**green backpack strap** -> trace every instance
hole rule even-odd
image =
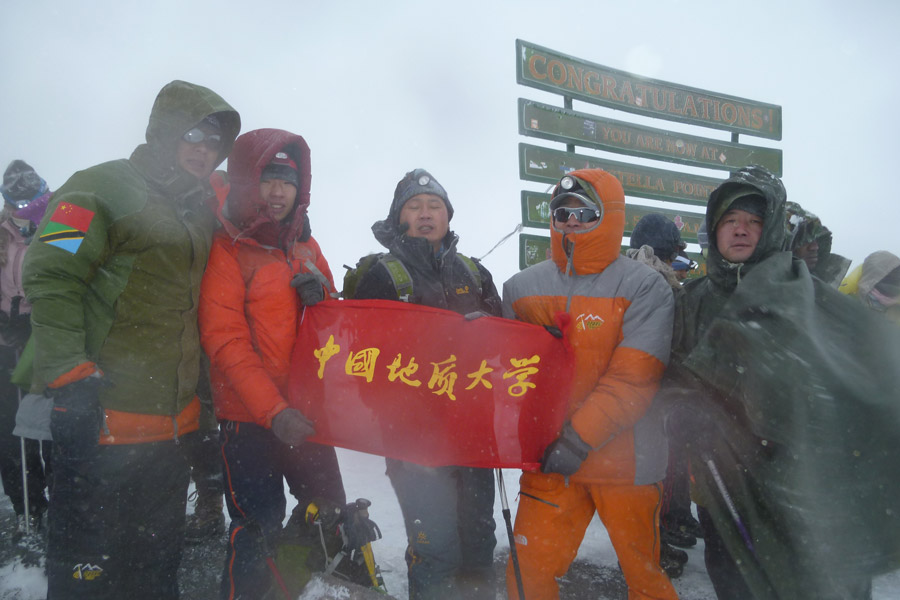
[[[401,261],[389,253],[383,255],[378,261],[384,265],[390,275],[399,300],[409,302],[413,287],[411,275]]]
[[[349,270],[345,275],[342,296],[347,299],[351,299],[355,297],[357,284],[376,262],[382,264],[388,272],[390,276],[399,300],[408,302],[413,288],[411,275],[400,260],[388,253],[374,253],[366,256],[359,260],[355,268],[345,267]]]
[[[467,267],[475,280],[479,298],[482,294],[482,281],[480,272],[474,260],[461,254],[457,254],[457,255]]]

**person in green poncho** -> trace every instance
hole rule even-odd
[[[802,259],[793,256],[786,238],[785,189],[779,178],[759,166],[741,168],[711,193],[706,216],[709,243],[708,276],[687,283],[677,302],[672,358],[662,391],[671,409],[670,425],[690,454],[700,519],[704,530],[706,566],[719,598],[781,600],[868,599],[871,576],[900,567],[900,479],[895,476],[900,454],[900,329],[887,327],[872,312],[811,274]]]

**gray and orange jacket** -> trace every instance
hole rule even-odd
[[[576,432],[594,449],[571,480],[586,483],[648,484],[660,480],[665,471],[666,451],[660,428],[655,436],[644,431],[648,421],[638,425],[649,409],[669,357],[674,303],[672,292],[663,278],[651,268],[619,254],[625,221],[623,188],[615,177],[601,169],[589,169],[570,173],[603,209],[603,217],[595,228],[566,235],[551,227],[551,259],[528,268],[509,279],[503,286],[504,316],[540,325],[553,325],[559,313],[567,313],[572,319],[564,334],[575,352],[575,379],[567,414]]]
[[[201,354],[197,324],[198,296],[215,223],[214,214],[205,203],[212,197],[212,188],[176,165],[176,149],[183,133],[213,113],[222,125],[224,146],[219,159],[225,159],[240,128],[239,115],[220,97],[209,89],[176,80],[162,89],[154,104],[146,134],[147,144],[140,144],[129,159],[104,163],[74,174],[54,195],[24,259],[23,285],[32,308],[35,387],[59,387],[101,370],[107,384],[99,394],[106,418],[101,444],[143,443],[171,439],[197,428],[199,405],[196,396]]]
[[[227,217],[222,216],[223,228],[215,235],[207,269],[202,282],[199,319],[202,344],[211,361],[210,377],[214,405],[217,419],[255,423],[269,428],[273,416],[288,406],[287,389],[290,362],[301,309],[297,292],[289,285],[294,274],[302,272],[319,272],[327,279],[326,296],[335,291],[332,274],[317,242],[311,237],[306,210],[310,201],[310,150],[302,137],[282,130],[262,129],[249,132],[238,138],[228,164],[229,188],[218,188],[227,194]],[[259,180],[263,169],[279,151],[286,151],[298,166],[301,174],[294,208],[286,223],[279,223],[268,217],[259,194]]]

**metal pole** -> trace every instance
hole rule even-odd
[[[511,515],[508,504],[505,486],[501,468],[496,469],[502,507],[502,512],[506,525],[509,541],[511,557],[513,564],[519,598],[521,600],[525,600],[524,589],[517,553],[511,519]]]
[[[24,436],[20,436],[20,443],[21,463],[23,490],[25,518],[25,532],[28,537],[31,533],[30,528],[30,512],[28,488],[27,466],[26,453],[26,444]],[[22,397],[21,388],[16,386],[18,397],[18,403],[17,407],[21,405]]]

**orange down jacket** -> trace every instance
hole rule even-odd
[[[250,422],[269,427],[273,416],[288,406],[287,389],[289,367],[301,306],[295,289],[289,285],[295,273],[317,270],[327,277],[326,295],[334,291],[333,276],[317,242],[309,234],[305,213],[309,200],[309,150],[302,137],[278,130],[265,129],[252,131],[239,137],[229,161],[230,190],[227,195],[228,212],[237,222],[227,221],[214,238],[207,268],[201,285],[199,315],[201,342],[211,362],[210,375],[216,419]],[[259,174],[275,153],[286,150],[301,168],[301,180],[293,215],[283,224],[272,223],[264,218],[258,191]]]
[[[665,469],[665,442],[660,429],[651,434],[649,421],[638,426],[651,404],[669,356],[673,316],[673,293],[663,278],[651,268],[619,254],[624,228],[624,193],[618,180],[610,173],[597,169],[570,172],[604,212],[597,227],[566,235],[551,226],[551,259],[533,266],[513,276],[503,287],[504,316],[536,324],[553,325],[557,313],[569,313],[571,322],[565,333],[575,352],[576,375],[567,413],[576,432],[594,449],[572,480],[587,483],[647,484],[659,481]]]

